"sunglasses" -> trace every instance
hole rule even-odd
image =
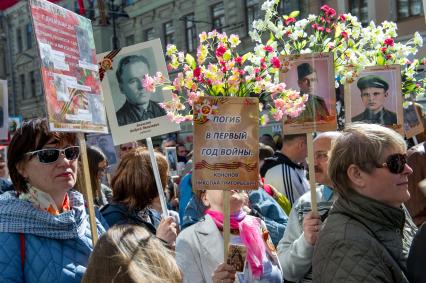
[[[39,162],[45,164],[56,162],[61,154],[64,154],[65,158],[70,161],[76,160],[79,156],[80,152],[80,147],[78,146],[72,146],[63,149],[49,148],[34,151],[26,153],[25,155],[29,155],[32,157],[35,155],[37,155]]]
[[[392,154],[387,157],[386,162],[381,165],[378,165],[375,167],[380,168],[387,167],[390,172],[394,174],[399,174],[403,172],[407,163],[407,155],[405,154]]]

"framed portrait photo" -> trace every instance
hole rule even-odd
[[[375,66],[367,67],[361,72],[356,80],[350,84],[346,86],[345,93],[345,117],[346,123],[357,122],[370,123],[383,125],[391,128],[403,135],[403,112],[401,86],[401,74],[400,65],[388,65],[386,66]]]
[[[172,95],[170,91],[166,91],[159,88],[153,93],[146,91],[141,83],[146,74],[153,76],[158,72],[162,72],[167,79],[168,74],[161,44],[159,39],[154,40],[103,53],[98,55],[98,61],[104,69],[104,78],[102,82],[102,88],[104,92],[106,109],[109,123],[115,145],[156,136],[180,130],[179,124],[170,121],[166,114],[166,112],[160,105],[162,102],[171,100]]]
[[[311,53],[309,54],[294,55],[282,57],[283,65],[280,72],[280,81],[284,82],[289,89],[300,91],[301,95],[307,95],[308,99],[305,103],[305,108],[298,117],[294,118],[286,117],[283,122],[285,134],[295,134],[334,130],[337,128],[336,99],[333,58],[332,53]]]
[[[176,147],[166,147],[165,150],[166,157],[171,175],[177,175],[178,168],[177,167],[178,162],[177,161],[177,156]]]
[[[424,126],[423,121],[420,115],[419,110],[421,113],[422,109],[421,108],[416,108],[416,104],[412,102],[410,102],[408,106],[403,108],[404,118],[404,127],[405,137],[408,139],[413,137],[424,132]],[[419,107],[421,105],[417,105]]]

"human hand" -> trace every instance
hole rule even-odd
[[[176,223],[174,221],[173,217],[169,216],[165,218],[162,218],[160,223],[157,229],[156,234],[157,238],[158,238],[164,241],[172,248],[175,244],[177,233]]]
[[[212,275],[212,277],[213,283],[234,283],[236,278],[236,271],[234,267],[233,266],[226,263],[221,263],[216,269]]]
[[[311,245],[315,245],[321,226],[322,223],[320,217],[317,213],[313,213],[312,211],[305,215],[303,222],[303,227],[304,237],[307,242]]]

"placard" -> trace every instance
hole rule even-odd
[[[251,190],[258,189],[259,167],[258,123],[259,119],[258,99],[241,97],[200,97],[194,104],[193,110],[194,118],[194,148],[193,152],[194,166],[192,184],[194,189],[201,190]]]
[[[153,76],[159,71],[167,78],[167,70],[160,39],[154,40],[107,52],[97,55],[98,59],[102,68],[100,72],[104,72],[104,77],[102,81],[102,86],[105,96],[105,104],[114,144],[117,145],[181,130],[178,124],[170,121],[166,114],[166,111],[159,105],[164,101],[171,100],[172,96],[171,91],[167,91],[160,88],[154,93],[146,92],[143,86],[142,80],[146,74]]]
[[[423,111],[420,105],[417,105],[420,108],[417,110],[416,103],[410,102],[408,106],[403,108],[404,118],[404,127],[405,137],[408,139],[413,137],[424,132],[424,124],[423,120],[420,115],[419,111]]]
[[[336,99],[334,75],[333,53],[311,53],[307,54],[290,55],[282,57],[283,64],[280,73],[280,81],[284,82],[287,88],[298,90],[302,94],[307,95],[308,99],[305,103],[305,108],[298,117],[294,118],[287,117],[283,119],[284,126],[283,130],[285,134],[297,134],[324,131],[336,130],[337,126]]]
[[[64,8],[44,0],[30,0],[29,4],[41,63],[41,71],[46,105],[50,130],[55,131],[108,133],[102,90],[100,86],[99,72],[96,60],[95,44],[90,20]]]
[[[8,137],[8,127],[9,129],[8,122],[8,94],[7,81],[5,80],[0,80],[0,140],[6,140]]]
[[[108,168],[110,168],[116,164],[118,163],[119,159],[116,152],[115,148],[113,144],[112,137],[110,134],[90,134],[86,136],[87,144],[91,146],[96,146],[100,148],[105,155],[107,159],[108,163]]]
[[[367,67],[362,71],[354,82],[346,86],[345,91],[345,119],[347,124],[351,122],[373,123],[392,128],[401,134],[404,132],[403,125],[403,114],[401,82],[401,74],[400,65],[387,65],[385,66],[373,66]]]
[[[176,147],[166,147],[165,150],[166,157],[168,164],[168,168],[171,176],[173,176],[177,175],[178,171],[178,167],[177,156]]]

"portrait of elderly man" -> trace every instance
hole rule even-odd
[[[122,58],[119,62],[116,75],[120,90],[126,96],[126,101],[124,104],[116,113],[118,125],[122,126],[166,115],[165,110],[160,107],[157,102],[151,100],[151,96],[154,95],[145,91],[142,85],[142,80],[145,74],[150,74],[150,66],[147,58],[141,55],[130,55]]]
[[[375,75],[368,75],[359,79],[357,83],[357,87],[359,88],[362,102],[365,108],[363,112],[353,117],[352,120],[354,122],[360,122],[376,124],[387,125],[392,125],[397,124],[397,117],[396,113],[386,109],[384,106],[386,99],[389,95],[389,85],[382,77]]]
[[[301,94],[308,94],[308,100],[305,104],[306,108],[301,113],[294,121],[299,122],[304,122],[325,121],[330,114],[327,107],[325,100],[321,97],[313,93],[318,92],[318,79],[316,70],[308,63],[303,63],[297,66],[298,85]]]

